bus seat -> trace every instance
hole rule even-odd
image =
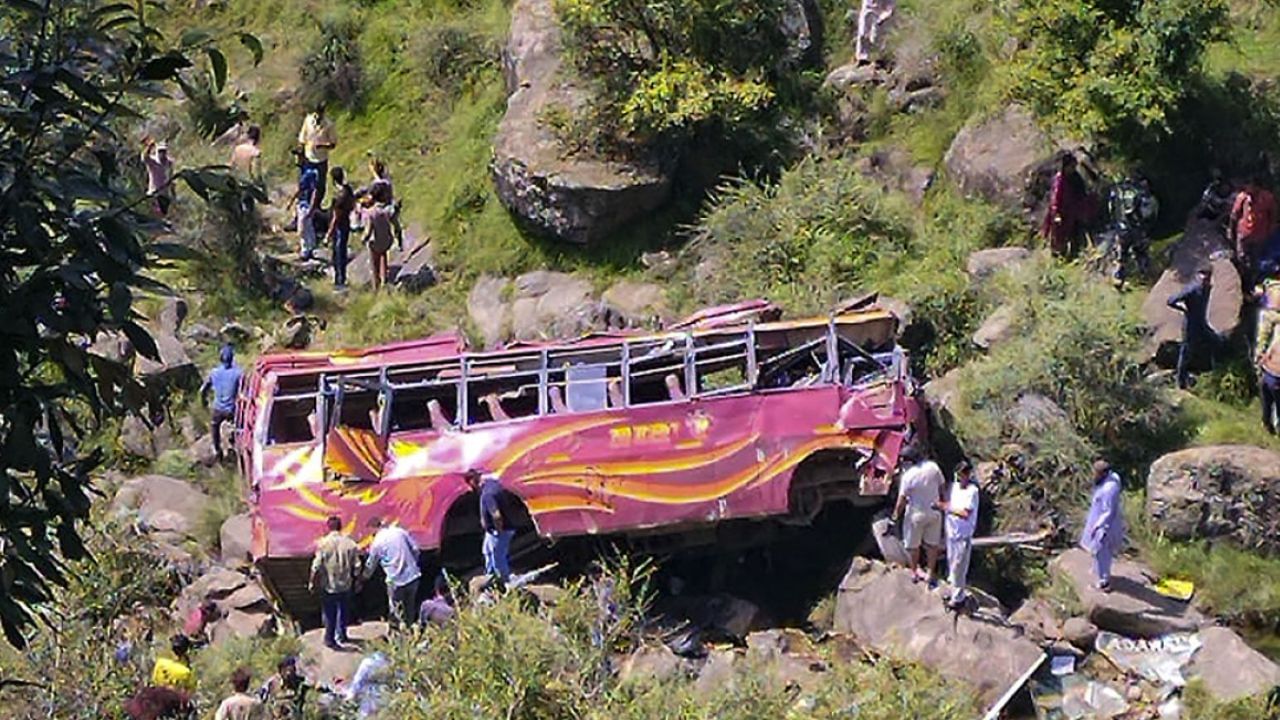
[[[493,421],[505,421],[510,419],[510,417],[501,404],[500,400],[496,394],[489,394],[480,399],[487,407]]]
[[[311,432],[311,440],[314,441],[319,439],[321,435],[321,425],[317,411],[314,409],[307,415],[307,420],[308,426]]]
[[[678,376],[674,374],[669,374],[665,376],[665,382],[668,392],[670,400],[681,400],[686,398],[681,382]]]
[[[552,411],[556,414],[564,414],[568,412],[567,406],[564,399],[562,389],[558,386],[552,386],[548,388],[548,396]]]
[[[614,408],[623,408],[625,401],[622,385],[620,379],[615,378],[610,380],[608,384],[608,394],[610,406]]]
[[[432,430],[443,431],[452,427],[453,423],[445,414],[442,405],[439,400],[433,399],[427,401],[427,408]]]

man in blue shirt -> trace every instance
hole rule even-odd
[[[202,402],[208,407],[208,397],[211,389],[214,397],[211,418],[211,435],[217,459],[220,463],[224,458],[221,442],[221,424],[225,421],[234,421],[235,402],[243,371],[234,363],[234,348],[229,344],[222,347],[220,357],[221,365],[212,370],[201,387],[200,392]]]
[[[1208,322],[1208,309],[1211,291],[1212,270],[1206,267],[1198,270],[1194,279],[1169,298],[1167,303],[1170,308],[1183,313],[1183,335],[1178,357],[1176,374],[1177,384],[1180,389],[1187,389],[1190,385],[1192,365],[1197,362],[1206,349],[1212,352],[1216,337]]]
[[[479,496],[480,523],[483,532],[482,551],[487,576],[499,578],[504,585],[510,578],[509,550],[514,531],[510,524],[510,495],[501,485],[497,477],[474,468],[467,471],[464,476],[467,483]]]

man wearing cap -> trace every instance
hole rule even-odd
[[[234,420],[235,402],[242,376],[242,369],[234,362],[234,348],[229,344],[222,346],[220,354],[220,365],[213,369],[202,385],[200,391],[202,403],[209,405],[208,397],[211,390],[214,397],[211,416],[211,434],[216,456],[220,463],[224,458],[221,441],[221,426],[224,421],[229,422]]]
[[[1111,567],[1114,554],[1122,548],[1126,531],[1121,500],[1121,480],[1105,460],[1097,460],[1093,466],[1093,489],[1091,505],[1080,540],[1080,545],[1093,555],[1098,588],[1104,592],[1110,592]]]
[[[465,473],[464,478],[468,485],[479,496],[480,524],[483,532],[482,551],[487,576],[499,578],[504,585],[510,579],[509,547],[515,532],[511,524],[511,495],[502,486],[497,476],[474,468]]]

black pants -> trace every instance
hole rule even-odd
[[[347,279],[348,251],[350,228],[340,226],[335,229],[333,237],[332,260],[335,287],[346,287]]]
[[[322,592],[322,619],[324,627],[324,644],[329,645],[348,642],[347,627],[352,619],[351,612],[351,591],[337,593]]]
[[[220,461],[223,457],[221,438],[221,426],[224,421],[229,422],[233,422],[234,418],[234,411],[215,410],[212,412],[210,429],[216,456]]]
[[[1260,388],[1263,419],[1263,424],[1267,431],[1273,435],[1277,433],[1276,420],[1276,413],[1280,399],[1280,376],[1272,375],[1264,371],[1260,380]]]

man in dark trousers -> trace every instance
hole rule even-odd
[[[511,526],[511,495],[502,487],[497,476],[472,468],[463,475],[467,483],[479,496],[480,524],[484,535],[482,546],[486,574],[500,579],[504,586],[510,578],[509,549],[514,530]]]
[[[204,404],[208,405],[210,391],[213,395],[213,401],[211,417],[211,434],[216,456],[220,463],[224,457],[221,439],[221,425],[225,422],[234,422],[235,403],[243,371],[235,363],[233,347],[228,343],[220,350],[220,365],[211,372],[204,382],[200,390],[200,395]]]
[[[1208,310],[1211,288],[1211,269],[1201,267],[1193,280],[1168,299],[1168,306],[1183,313],[1183,335],[1178,357],[1176,373],[1178,388],[1187,389],[1190,383],[1190,367],[1207,348],[1211,353],[1215,336],[1208,322]]]
[[[350,216],[357,206],[354,191],[346,179],[345,171],[340,167],[333,167],[331,173],[335,188],[335,195],[331,208],[331,216],[327,237],[331,244],[335,288],[345,289],[347,284],[348,249],[351,230]]]

